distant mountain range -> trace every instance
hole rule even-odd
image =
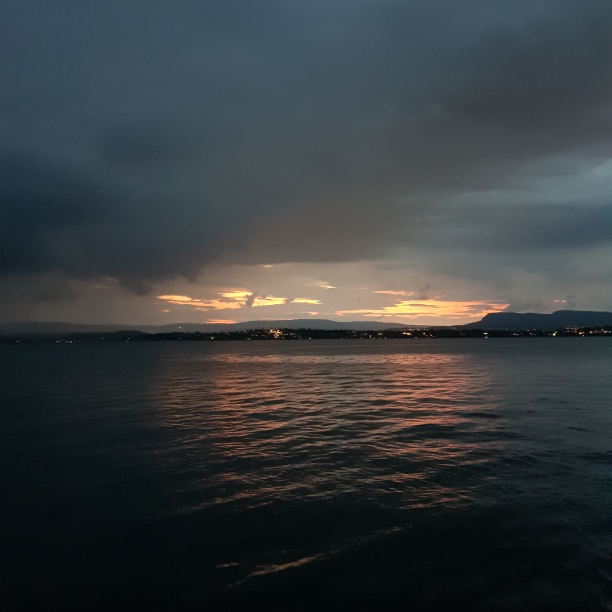
[[[500,312],[488,314],[480,321],[458,326],[465,329],[500,330],[551,329],[555,330],[567,327],[587,327],[612,326],[612,312],[581,311],[567,310],[560,310],[549,314]]]
[[[308,329],[329,330],[378,331],[390,329],[437,327],[375,321],[356,321],[342,322],[323,319],[294,319],[290,320],[267,320],[251,321],[228,324],[180,323],[157,326],[147,325],[104,325],[51,322],[26,322],[0,323],[0,336],[31,335],[35,336],[64,335],[75,333],[93,333],[121,331],[136,331],[153,334],[178,332],[189,333],[197,332],[212,333],[261,329]],[[561,329],[569,326],[582,327],[612,326],[612,312],[560,310],[550,314],[505,312],[488,314],[480,321],[452,327],[456,329],[475,329],[490,330]]]
[[[267,320],[251,321],[228,324],[180,323],[157,326],[145,325],[107,325],[81,324],[54,322],[28,322],[0,323],[0,336],[33,335],[62,335],[74,333],[92,333],[122,331],[138,331],[148,333],[169,333],[176,332],[191,333],[195,332],[214,333],[225,331],[243,331],[253,329],[301,329],[374,331],[412,327],[416,327],[397,323],[370,321],[341,322],[323,319],[294,319],[290,320]]]

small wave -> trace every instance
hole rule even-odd
[[[315,556],[304,557],[295,561],[282,564],[276,564],[265,565],[247,575],[246,577],[233,584],[237,586],[252,578],[272,574],[299,567],[311,563],[324,557],[323,553]]]

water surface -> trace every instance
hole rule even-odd
[[[604,339],[544,339],[224,342],[143,343],[4,346],[0,348],[0,455],[2,539],[0,596],[4,609],[172,610],[237,609],[262,605],[287,609],[346,609],[357,604],[423,610],[468,607],[473,610],[612,610],[612,343]]]

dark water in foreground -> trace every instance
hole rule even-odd
[[[612,342],[602,339],[545,339],[104,344],[0,347],[0,475],[1,560],[0,605],[1,610],[75,610],[346,609],[354,606],[414,610],[612,610]]]

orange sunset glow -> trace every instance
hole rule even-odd
[[[349,315],[359,319],[381,318],[414,319],[427,317],[452,321],[478,319],[489,313],[501,312],[508,307],[508,303],[494,300],[468,300],[446,299],[439,297],[421,300],[409,299],[400,300],[391,305],[381,306],[380,299],[412,296],[416,292],[405,290],[376,290],[369,292],[370,299],[359,289],[346,289],[334,293],[334,298],[326,300],[328,305],[325,311],[300,310],[301,307],[323,306],[322,301],[316,297],[300,297],[290,298],[251,291],[246,288],[221,290],[211,297],[205,298],[196,298],[180,294],[168,294],[158,295],[157,299],[169,305],[191,308],[201,312],[225,310],[243,311],[239,320],[248,320],[252,315],[247,314],[251,307],[264,308],[262,312],[263,318],[290,318],[294,316],[308,316],[343,317]],[[324,291],[332,286],[320,283],[319,289]],[[360,305],[360,308],[349,308],[351,304]],[[370,300],[371,307],[365,302],[366,298]]]
[[[359,314],[365,317],[375,317],[380,316],[387,317],[392,316],[413,318],[425,316],[442,317],[458,317],[479,318],[489,313],[500,312],[507,308],[509,304],[501,303],[494,303],[483,301],[451,301],[431,299],[418,301],[402,301],[392,305],[378,309],[338,310],[335,314],[339,316],[350,314]]]
[[[216,299],[210,300],[204,300],[192,298],[188,296],[178,295],[160,295],[156,297],[170,304],[181,306],[191,306],[201,311],[223,309],[237,309],[242,307],[241,303],[237,301],[224,301]]]

